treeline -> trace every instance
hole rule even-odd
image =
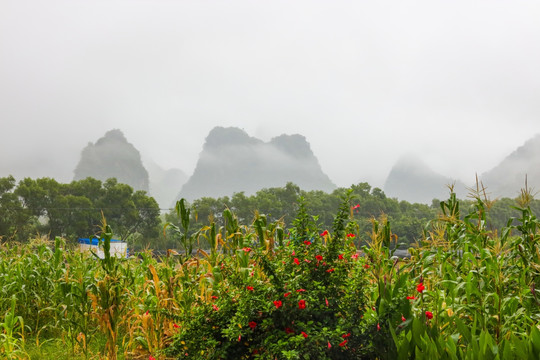
[[[386,216],[399,243],[411,244],[423,239],[425,226],[441,214],[440,199],[434,199],[430,205],[409,202],[387,197],[381,189],[376,187],[372,188],[368,183],[363,182],[347,188],[339,188],[330,193],[319,191],[304,191],[294,184],[288,183],[285,187],[263,189],[248,197],[242,191],[230,197],[211,198],[205,197],[192,202],[192,229],[199,229],[214,222],[217,227],[226,226],[223,211],[228,208],[236,215],[241,223],[252,223],[260,213],[266,215],[268,222],[282,220],[286,228],[290,228],[298,210],[298,199],[303,196],[308,211],[320,228],[330,229],[343,197],[348,190],[352,190],[353,207],[351,205],[351,215],[359,226],[358,231],[360,243],[367,241],[372,231],[372,219],[379,219],[382,215]],[[518,204],[517,199],[504,198],[492,201],[486,200],[486,228],[491,231],[499,230],[507,225],[508,219],[520,217],[520,211],[515,208]],[[460,202],[464,214],[475,206],[476,200],[466,199]],[[531,200],[528,204],[535,215],[540,214],[540,200]],[[166,215],[166,221],[179,225],[179,221],[174,211]],[[484,197],[480,193],[473,196]]]
[[[143,191],[135,191],[128,185],[119,183],[113,177],[104,182],[91,178],[75,181],[68,184],[62,184],[51,178],[41,178],[37,179],[25,178],[17,184],[12,176],[0,178],[0,238],[2,242],[11,240],[24,242],[37,234],[53,238],[59,236],[72,240],[82,237],[91,237],[100,230],[103,220],[113,227],[117,238],[148,244],[160,236],[161,228],[160,210],[157,202]]]
[[[320,228],[331,228],[334,217],[348,188],[339,188],[330,193],[326,193],[322,191],[304,191],[294,184],[288,183],[285,187],[263,189],[248,197],[242,192],[236,193],[231,197],[209,198],[205,197],[192,202],[192,207],[194,211],[192,215],[193,229],[198,229],[213,222],[218,226],[226,226],[222,211],[229,208],[238,218],[241,223],[250,223],[256,218],[257,214],[265,214],[269,222],[282,219],[286,229],[290,227],[297,213],[299,197],[303,197],[308,211]],[[356,220],[359,225],[358,233],[365,241],[372,228],[371,220],[384,214],[392,224],[393,233],[398,234],[400,242],[411,243],[422,238],[423,227],[426,222],[436,217],[438,209],[424,204],[414,204],[387,197],[381,189],[372,187],[366,183],[360,183],[350,187],[354,204],[351,208],[351,214]],[[178,223],[176,215],[172,212],[166,216],[167,222]]]
[[[118,183],[113,177],[104,182],[91,178],[75,181],[64,185],[51,178],[23,179],[17,184],[13,176],[0,178],[0,241],[15,241],[24,242],[38,234],[50,237],[61,236],[73,243],[80,237],[89,237],[98,232],[104,218],[115,232],[115,237],[128,241],[131,249],[149,248],[156,249],[179,248],[179,235],[163,230],[166,222],[180,225],[174,210],[162,217],[157,202],[143,191],[135,191],[129,185]],[[223,212],[227,209],[233,212],[241,223],[250,224],[262,213],[270,223],[281,219],[285,229],[290,228],[298,210],[299,198],[303,196],[308,211],[320,228],[330,229],[336,213],[347,188],[339,188],[330,193],[319,191],[303,191],[296,184],[289,183],[284,187],[263,189],[249,196],[241,192],[228,197],[198,199],[189,204],[191,211],[191,228],[194,232],[214,222],[216,229],[226,226]],[[437,218],[440,212],[439,200],[435,199],[431,205],[412,203],[387,197],[382,190],[365,183],[350,186],[352,198],[351,215],[358,225],[358,242],[367,240],[372,230],[371,220],[386,216],[400,242],[410,244],[422,239],[425,225],[431,220]],[[486,227],[490,230],[496,230],[506,226],[507,219],[519,216],[519,211],[514,208],[517,200],[505,198],[495,201],[486,201]],[[535,215],[540,214],[540,201],[534,200],[528,203]],[[474,200],[465,200],[460,202],[465,211],[474,204]],[[200,246],[206,247],[205,240],[202,236]]]

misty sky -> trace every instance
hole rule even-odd
[[[520,0],[326,1],[149,0],[145,1],[95,0],[0,0],[0,176],[49,176],[70,182],[82,148],[117,127],[141,153],[166,168],[177,167],[191,175],[207,133],[215,126],[236,126],[266,141],[283,133],[300,133],[306,137],[324,170],[339,187],[365,181],[381,187],[393,164],[404,154],[419,156],[437,172],[472,183],[475,173],[487,171],[540,130],[540,2]]]

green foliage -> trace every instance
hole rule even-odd
[[[142,191],[134,191],[130,186],[118,183],[115,179],[110,179],[105,182],[90,178],[73,182],[69,184],[62,184],[53,179],[47,178],[33,179],[25,178],[15,187],[14,177],[0,178],[0,239],[24,242],[37,233],[47,234],[52,237],[61,236],[75,240],[80,237],[90,237],[98,231],[102,214],[115,228],[117,237],[130,241],[130,246],[145,246],[159,238],[160,234],[159,227],[161,223],[159,209],[155,200]]]
[[[237,359],[248,358],[271,359],[439,359],[537,359],[540,354],[539,244],[540,222],[534,212],[534,201],[527,197],[511,211],[517,217],[507,219],[501,229],[493,229],[489,214],[498,204],[486,200],[480,192],[469,202],[461,202],[453,194],[441,203],[438,217],[421,227],[423,237],[417,246],[409,248],[410,258],[399,259],[394,254],[400,238],[393,227],[396,220],[384,214],[370,219],[370,227],[361,244],[357,240],[362,233],[364,204],[375,199],[387,201],[383,194],[361,184],[348,191],[335,192],[339,202],[328,228],[314,213],[308,200],[298,199],[293,207],[298,211],[290,229],[270,215],[254,211],[246,226],[230,207],[203,228],[194,227],[196,209],[181,200],[177,205],[176,223],[168,226],[167,230],[175,229],[183,254],[170,249],[163,258],[153,258],[148,251],[126,259],[117,259],[109,253],[112,228],[105,225],[101,236],[105,255],[103,259],[71,251],[63,238],[56,238],[54,244],[39,238],[22,245],[11,241],[0,244],[0,357],[24,358],[38,352],[42,358],[95,357],[154,358]],[[83,185],[99,200],[100,187],[90,180]],[[55,182],[45,181],[49,194],[54,194]],[[204,238],[210,250],[196,249]],[[15,191],[8,180],[3,187],[7,193]],[[50,353],[53,344],[63,350]],[[121,193],[125,188],[109,184]],[[408,204],[398,203],[397,208],[408,208]]]

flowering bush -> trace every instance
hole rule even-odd
[[[301,204],[298,219],[283,245],[271,249],[251,244],[252,252],[247,271],[255,275],[242,279],[242,269],[235,268],[233,259],[225,259],[224,266],[228,275],[228,283],[213,290],[220,295],[214,304],[220,309],[214,312],[205,301],[200,301],[174,342],[171,353],[203,358],[311,358],[323,359],[341,358],[368,356],[373,352],[372,339],[378,334],[373,334],[378,317],[367,304],[369,299],[365,292],[371,275],[362,266],[363,260],[355,256],[357,249],[353,242],[353,236],[334,236],[328,230],[320,231],[312,221],[306,221],[305,205]],[[337,214],[333,234],[354,226],[348,221],[349,198],[345,198],[342,212]]]

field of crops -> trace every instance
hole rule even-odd
[[[109,255],[108,249],[114,230],[104,223],[101,235],[105,254],[103,259],[67,248],[63,239],[57,237],[52,243],[38,238],[26,244],[2,243],[0,252],[0,358],[20,359],[309,359],[540,359],[540,301],[538,289],[540,284],[540,223],[527,205],[530,196],[524,192],[516,205],[521,215],[517,222],[497,231],[488,231],[484,223],[490,203],[478,196],[473,208],[462,211],[453,193],[441,206],[440,217],[425,225],[424,242],[410,249],[411,258],[399,259],[392,254],[399,240],[385,217],[374,219],[372,234],[361,234],[354,213],[359,204],[348,196],[344,197],[331,229],[321,229],[305,209],[310,206],[301,200],[296,218],[288,228],[281,222],[268,222],[264,215],[256,214],[252,224],[242,225],[229,209],[224,212],[225,226],[219,227],[212,223],[201,229],[190,229],[190,211],[183,200],[177,203],[178,226],[168,226],[180,236],[178,251],[169,251],[166,256],[155,258],[147,251],[123,260]],[[210,247],[202,251],[197,245],[203,237]]]

